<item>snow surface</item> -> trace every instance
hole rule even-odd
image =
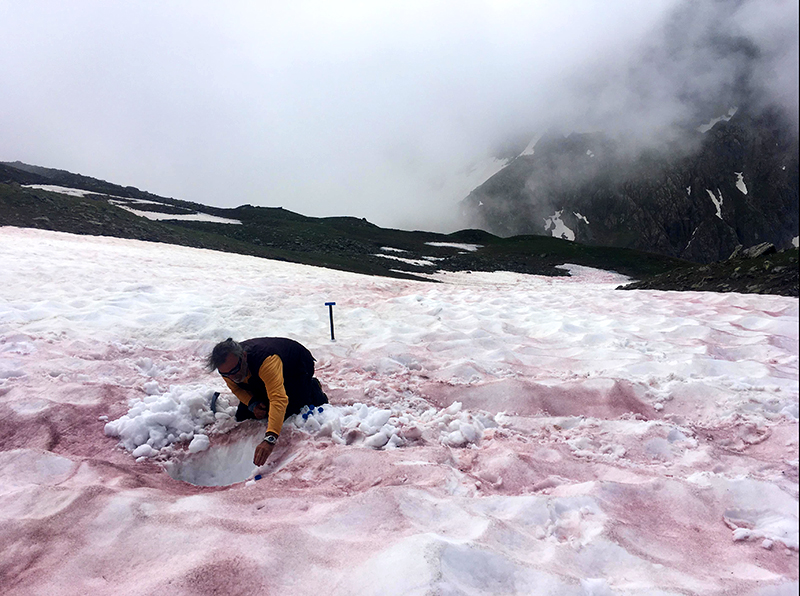
[[[249,257],[152,243],[0,227],[0,255],[5,283],[0,288],[0,561],[4,594],[118,594],[561,595],[796,594],[798,587],[798,299],[777,296],[613,290],[624,277],[568,264],[569,277],[551,278],[508,273],[436,273],[437,284],[365,276]],[[309,416],[289,419],[270,462],[254,470],[251,453],[263,434],[262,422],[233,422],[234,400],[219,377],[202,371],[203,355],[221,337],[292,336],[310,347],[331,404]],[[337,342],[329,342],[326,301],[337,301]],[[213,391],[221,391],[216,414],[208,406]]]

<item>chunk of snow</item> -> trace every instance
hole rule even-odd
[[[149,444],[145,443],[140,445],[133,450],[131,454],[134,458],[145,457],[150,457],[158,453]]]
[[[191,453],[195,453],[206,450],[210,445],[210,440],[208,436],[203,434],[196,434],[189,445],[188,450]]]

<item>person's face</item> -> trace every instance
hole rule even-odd
[[[248,373],[246,356],[238,357],[233,354],[229,354],[223,364],[219,366],[218,371],[223,377],[230,378],[233,382],[238,383],[242,382],[246,378]]]

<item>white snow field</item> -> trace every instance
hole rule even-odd
[[[438,283],[400,281],[170,245],[5,227],[0,229],[0,579],[3,595],[176,594],[492,596],[496,595],[789,595],[798,590],[798,299],[774,296],[613,290],[623,279],[616,274],[571,266],[572,277],[552,278],[505,273],[437,274]],[[258,420],[237,424],[230,418],[235,401],[218,375],[203,371],[203,358],[217,340],[267,335],[295,337],[317,357],[317,374],[333,403],[308,417],[289,419],[271,460],[260,471],[252,468],[252,452],[265,427]],[[335,301],[336,343],[329,340],[327,301]],[[216,414],[208,406],[213,391],[221,391]]]

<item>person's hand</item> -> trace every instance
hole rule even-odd
[[[267,408],[265,404],[259,403],[254,406],[253,413],[256,419],[264,419],[267,415]]]
[[[253,461],[256,466],[261,466],[265,463],[272,452],[274,448],[274,444],[271,444],[263,440],[256,448]]]

